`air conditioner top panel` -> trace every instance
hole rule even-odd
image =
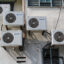
[[[4,14],[6,17],[6,15],[12,13],[16,15],[16,16],[20,16],[24,15],[24,12],[18,11],[9,11]]]
[[[20,30],[4,30],[0,32],[3,33],[1,34],[9,32],[13,33],[17,32],[18,33],[22,33],[22,31]]]
[[[46,19],[46,16],[28,16],[29,19],[28,20],[32,18],[37,18],[35,19],[39,18]]]
[[[64,33],[64,30],[51,30],[51,33],[62,32]]]

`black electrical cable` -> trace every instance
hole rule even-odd
[[[44,35],[47,40],[50,41],[51,41],[51,33],[47,32],[49,31],[44,31],[43,30],[42,35]]]
[[[6,26],[6,30],[9,30],[8,26],[6,24],[5,28]]]
[[[60,8],[59,15],[57,21],[55,28],[55,31],[59,22],[60,17],[62,8]]]
[[[50,47],[51,46],[51,42],[47,43],[43,48],[43,49],[47,47]]]
[[[28,35],[33,39],[31,31],[28,31]]]
[[[1,31],[2,31],[3,25],[2,23],[1,27]],[[8,30],[10,29],[6,26],[5,25],[7,31]]]
[[[50,35],[51,37],[51,33],[48,32],[48,31],[44,31],[43,30],[42,35],[46,33]]]
[[[3,23],[1,26],[1,30],[2,32]]]

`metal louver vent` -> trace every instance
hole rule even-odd
[[[10,13],[6,15],[6,20],[8,23],[12,23],[15,22],[16,18],[16,16],[12,13]]]
[[[53,7],[54,6],[62,6],[62,0],[52,0]]]
[[[64,34],[61,32],[56,32],[54,35],[55,40],[59,42],[60,42],[64,41]]]
[[[28,0],[28,6],[42,6],[51,7],[49,6],[54,7],[61,7],[63,3],[62,4],[63,0]]]
[[[38,6],[39,4],[39,0],[28,0],[28,6]]]
[[[40,0],[40,5],[43,6],[51,6],[51,0]]]
[[[34,28],[38,27],[39,23],[37,19],[35,18],[33,18],[29,20],[29,23],[30,27]]]
[[[10,33],[5,33],[3,36],[3,41],[6,43],[10,43],[14,40],[14,36]]]

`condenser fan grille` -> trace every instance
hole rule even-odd
[[[61,32],[56,32],[54,35],[55,40],[59,42],[60,42],[64,41],[64,34]]]
[[[14,40],[14,36],[10,33],[5,33],[3,36],[3,41],[6,43],[10,43]]]
[[[12,13],[10,13],[6,15],[6,20],[8,23],[12,23],[15,22],[16,18],[16,16]]]
[[[30,27],[34,28],[38,27],[39,23],[37,19],[35,18],[33,18],[29,20],[29,23]]]
[[[1,6],[0,9],[0,15],[3,11],[2,7]]]

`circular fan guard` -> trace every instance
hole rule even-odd
[[[6,43],[10,43],[14,40],[14,36],[10,33],[5,33],[3,36],[3,41]]]
[[[37,19],[35,18],[33,18],[29,20],[29,23],[30,27],[34,28],[38,27],[39,23]]]
[[[64,34],[61,32],[56,32],[54,35],[55,40],[59,42],[60,42],[64,41]]]
[[[10,13],[6,15],[6,20],[8,23],[12,23],[15,22],[16,18],[16,16],[12,13]]]

